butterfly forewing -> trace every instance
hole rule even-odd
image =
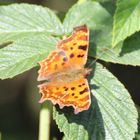
[[[67,59],[65,53],[62,51],[55,51],[51,52],[49,56],[47,56],[49,57],[40,62],[39,63],[41,67],[39,71],[38,70],[39,75],[38,77],[38,81],[49,79],[51,75],[55,73],[60,72],[67,67],[68,67]]]
[[[66,39],[61,41],[58,45],[59,50],[60,49],[63,49],[65,51],[66,55],[69,60],[69,63],[75,64],[80,66],[84,66],[87,60],[87,56],[89,43],[89,31],[87,27],[86,26],[83,26],[79,27],[75,28],[75,29],[72,35]]]

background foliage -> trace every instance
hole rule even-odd
[[[65,108],[61,111],[58,107],[54,107],[53,112],[53,116],[59,128],[65,135],[65,139],[78,140],[98,139],[109,140],[107,139],[116,140],[131,140],[135,137],[135,133],[137,130],[137,121],[138,115],[134,104],[127,90],[113,74],[109,72],[112,68],[105,64],[110,62],[116,64],[136,66],[140,66],[140,41],[139,37],[140,23],[139,19],[140,13],[140,3],[138,0],[130,1],[122,0],[112,1],[114,0],[96,0],[92,1],[80,0],[72,6],[67,12],[55,12],[49,8],[28,4],[14,4],[0,7],[0,63],[0,78],[2,79],[11,78],[28,70],[38,65],[39,61],[47,57],[48,53],[52,50],[54,50],[57,43],[64,35],[69,35],[72,31],[74,27],[84,24],[87,24],[90,29],[90,47],[89,54],[90,58],[88,62],[90,66],[92,58],[98,58],[100,61],[91,67],[95,68],[89,79],[92,98],[92,104],[89,110],[76,115],[73,114],[73,110],[70,108]],[[136,138],[138,139],[139,135],[137,133]],[[55,13],[58,13],[60,20],[56,14]],[[31,97],[36,96],[35,93]],[[104,68],[105,65],[108,68]],[[33,93],[31,90],[29,93]],[[36,75],[32,80],[35,79]],[[29,101],[31,102],[32,97]]]

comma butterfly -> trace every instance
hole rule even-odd
[[[39,63],[41,67],[39,71],[38,81],[46,80],[49,82],[39,85],[40,93],[42,93],[42,97],[39,102],[41,103],[45,101],[46,100],[51,100],[53,104],[59,104],[60,108],[62,108],[65,106],[73,106],[75,114],[88,109],[91,103],[90,92],[89,86],[86,77],[90,72],[92,70],[84,67],[86,63],[89,43],[89,31],[88,26],[84,25],[79,27],[74,28],[74,30],[71,36],[61,41],[57,44],[57,48],[59,48],[55,51],[52,51],[46,59],[40,62]]]

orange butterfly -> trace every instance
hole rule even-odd
[[[88,109],[91,103],[90,92],[90,91],[87,79],[85,77],[90,73],[91,69],[84,68],[85,63],[86,65],[89,42],[89,30],[86,25],[85,25],[78,27],[74,28],[73,34],[69,37],[59,42],[57,46],[58,50],[54,51],[51,52],[47,58],[39,63],[41,67],[39,71],[38,81],[45,80],[49,82],[39,85],[40,93],[42,93],[42,97],[39,102],[41,103],[45,101],[46,100],[50,100],[55,104],[59,104],[60,108],[62,108],[65,106],[73,106],[75,114]]]

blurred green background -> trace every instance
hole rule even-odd
[[[36,80],[37,78],[37,73],[38,67],[16,77],[12,79],[3,80],[0,80],[0,132],[2,132],[2,140],[37,140],[38,138],[38,125],[40,105],[38,102],[40,96],[38,92],[37,86],[38,84]],[[117,65],[113,64],[104,64],[114,75],[118,77],[118,78],[125,86],[129,91],[134,101],[137,105],[140,105],[140,100],[139,102],[140,96],[139,92],[140,90],[140,68],[136,67],[126,66]],[[25,3],[36,4],[46,6],[56,11],[57,14],[61,15],[61,17],[63,17],[65,13],[76,1],[77,0],[0,0],[0,5],[6,5],[14,3]],[[52,119],[51,132],[51,139],[55,138],[60,139],[62,139],[63,134],[59,132],[56,125],[54,121]]]

